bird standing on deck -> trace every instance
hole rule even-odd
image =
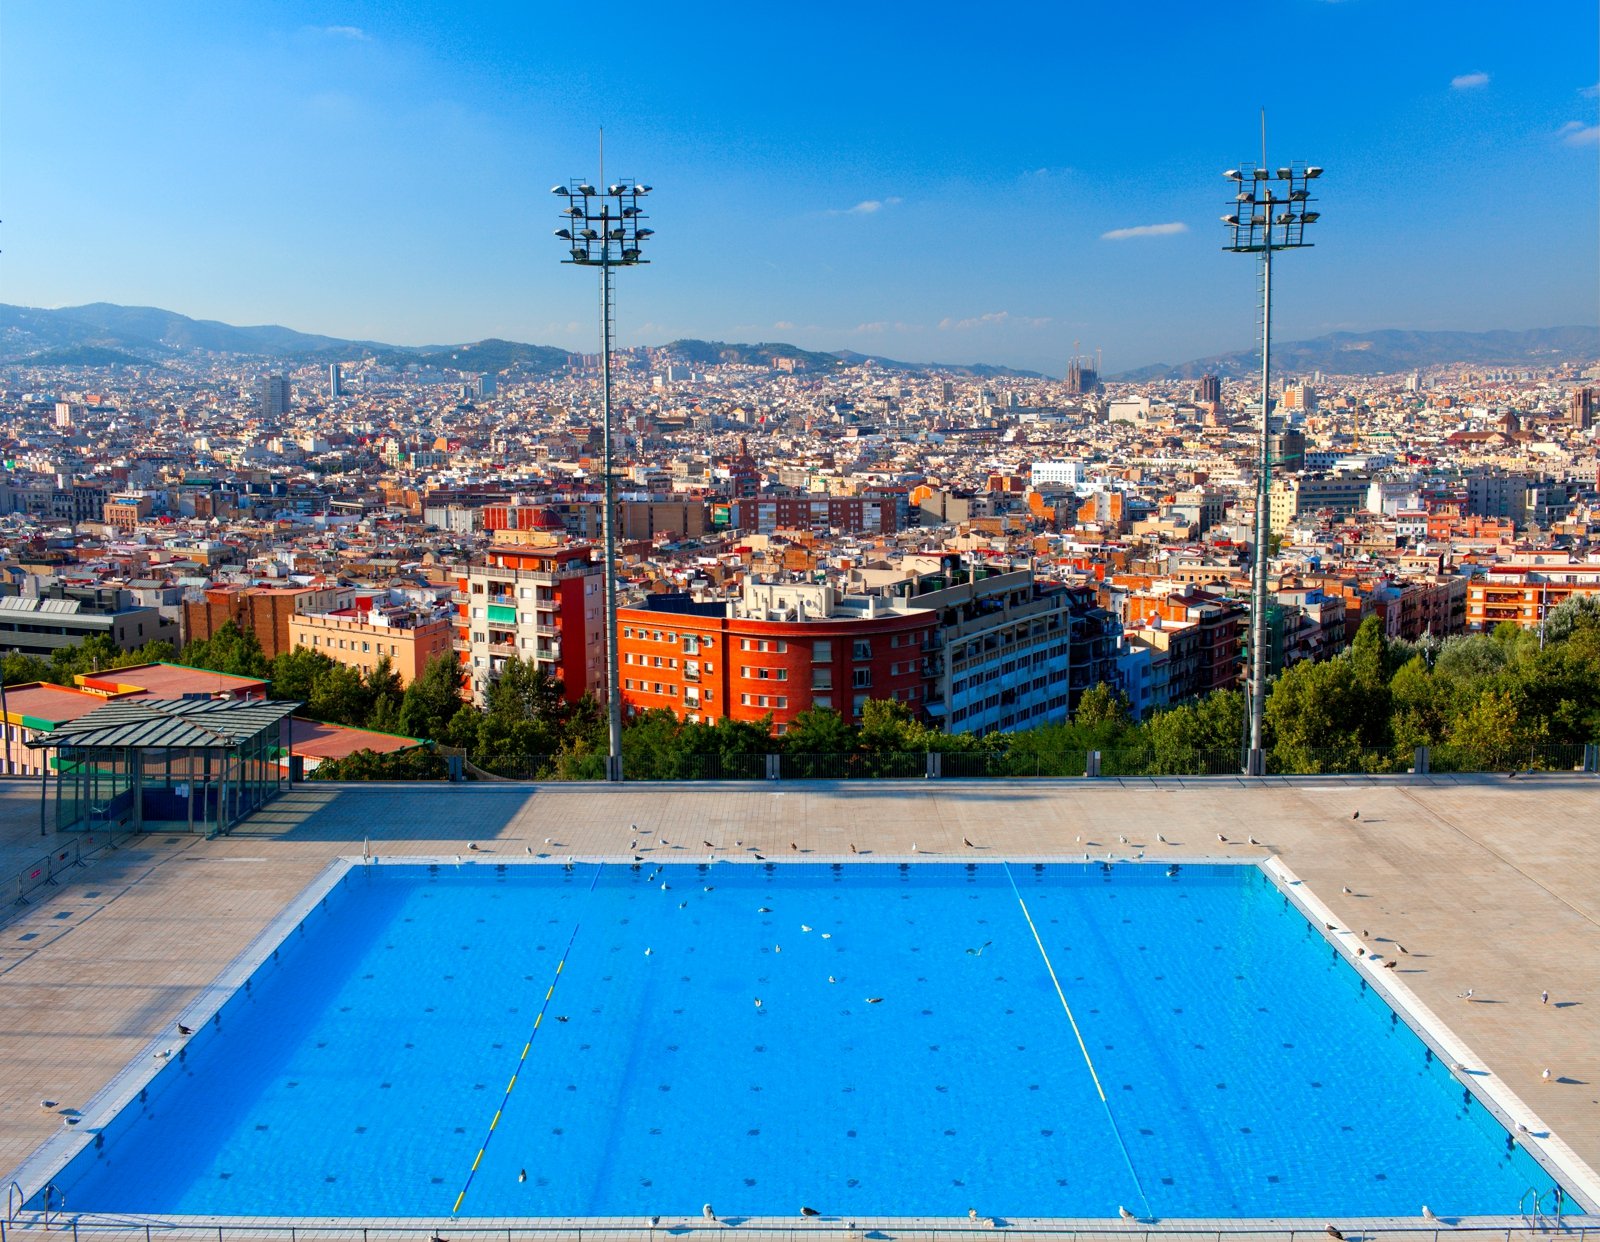
[[[1332,1224],[1330,1223],[1325,1225],[1325,1233],[1333,1239],[1342,1240],[1344,1237],[1343,1233]]]
[[[702,1212],[704,1218],[709,1221],[716,1221],[717,1217],[712,1205],[708,1202],[703,1205]]]
[[[963,837],[962,840],[964,845],[969,848],[975,848],[974,844],[969,838]]]
[[[179,1022],[177,1028],[179,1034],[185,1036],[189,1036],[194,1034],[194,1029]]]
[[[1353,811],[1351,818],[1353,820],[1360,820],[1360,812],[1358,808],[1357,810]]]
[[[1136,1219],[1135,1215],[1128,1209],[1124,1206],[1119,1206],[1118,1212],[1120,1218],[1124,1220],[1132,1220]]]

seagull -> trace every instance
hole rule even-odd
[[[703,844],[706,848],[711,849],[715,849],[714,845],[708,840],[703,840]]]
[[[194,1034],[194,1029],[180,1022],[178,1022],[177,1029],[179,1034],[185,1036],[190,1036]]]
[[[653,954],[653,949],[648,947],[644,951],[644,956],[649,956]]]
[[[835,976],[829,974],[828,979],[829,984],[836,984],[837,982]]]
[[[532,856],[534,852],[532,846],[525,846],[525,852],[528,856]]]
[[[1358,808],[1352,813],[1351,820],[1359,820],[1360,816],[1360,812]]]
[[[754,853],[754,858],[758,861],[765,861],[764,856],[758,852]]]
[[[1125,835],[1119,834],[1118,838],[1118,842],[1125,845],[1129,843],[1129,838]]]
[[[1459,999],[1471,1001],[1474,995],[1474,991],[1472,988],[1468,988],[1462,993],[1457,994]]]
[[[1531,1133],[1526,1124],[1519,1122],[1517,1128],[1519,1133],[1526,1134]]]
[[[754,1000],[754,1007],[758,1009],[762,1008],[763,1003],[760,997],[756,997]]]
[[[1249,844],[1258,846],[1262,843],[1252,835],[1246,837]]]
[[[659,1225],[661,1219],[659,1215],[653,1215],[648,1218],[650,1227],[654,1228]]]
[[[712,1204],[708,1202],[703,1205],[702,1212],[703,1217],[709,1221],[716,1221],[717,1217],[714,1211]]]
[[[878,1004],[882,1002],[884,998],[880,997],[865,997],[865,1003],[872,1004]],[[1549,1071],[1546,1071],[1546,1076],[1548,1076]]]
[[[1428,1206],[1424,1204],[1421,1209],[1421,1215],[1423,1219],[1433,1221],[1438,1219]]]
[[[911,852],[915,854],[919,852],[919,847],[916,843],[912,843],[911,848]]]
[[[664,846],[670,847],[671,843],[663,836],[659,838],[661,844]]]
[[[821,933],[821,939],[828,940],[826,939],[831,939],[831,933]]]
[[[667,881],[663,881],[660,887],[662,891],[667,891],[671,888]]]
[[[763,906],[758,908],[758,913],[771,913],[771,908]]]
[[[1128,1209],[1124,1206],[1119,1206],[1118,1212],[1121,1219],[1126,1220],[1132,1220],[1136,1219],[1135,1215]]]
[[[469,842],[468,847],[469,852],[479,852],[479,847],[476,842]]]
[[[48,1099],[42,1099],[40,1102],[41,1109],[50,1110],[58,1107],[60,1101]]]
[[[520,1170],[519,1169],[518,1182],[521,1183],[525,1183],[527,1179],[527,1173],[525,1168]]]
[[[543,843],[548,846],[554,844],[553,838],[549,837],[545,837]]]
[[[686,900],[679,903],[678,909],[686,909],[688,904]]]
[[[1157,833],[1157,839],[1159,843],[1166,844],[1167,840],[1162,833]]]
[[[813,930],[811,926],[805,924],[801,924],[800,927],[801,931],[805,933],[809,933]]]
[[[1325,1232],[1329,1237],[1340,1240],[1344,1238],[1343,1232],[1330,1223],[1325,1225]]]
[[[968,1213],[969,1220],[978,1221],[978,1214],[975,1208],[969,1208]]]
[[[1541,991],[1541,1004],[1549,1004],[1549,994],[1548,990]]]
[[[1350,895],[1354,892],[1349,886],[1341,886],[1341,890],[1343,894]]]
[[[975,948],[969,948],[965,951],[968,955],[979,956],[992,944],[992,941],[985,941],[982,946]]]
[[[802,1205],[800,1212],[803,1217],[817,1217],[821,1213],[816,1209]]]
[[[1227,844],[1227,839],[1225,835],[1221,833],[1217,834],[1217,840],[1222,843]]]
[[[1541,1074],[1541,1080],[1548,1083],[1553,1080],[1553,1076],[1552,1072],[1549,1068],[1545,1068]]]

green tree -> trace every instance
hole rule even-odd
[[[782,740],[782,749],[786,756],[793,756],[784,768],[802,776],[824,776],[835,770],[841,761],[828,757],[852,755],[857,749],[855,732],[836,711],[826,708],[811,708],[799,713],[790,724]],[[770,742],[763,748],[769,751],[777,749],[776,745]]]
[[[1447,731],[1447,748],[1440,756],[1442,770],[1496,770],[1528,766],[1534,748],[1547,737],[1545,721],[1524,721],[1519,716],[1510,691],[1484,688],[1467,707],[1452,718]]]
[[[271,691],[274,698],[305,703],[310,701],[314,680],[333,666],[334,662],[324,654],[309,648],[297,647],[281,654],[270,663]]]
[[[360,670],[333,662],[313,678],[310,698],[306,706],[307,713],[317,719],[359,728],[365,724],[371,713],[371,696]]]
[[[421,675],[403,693],[399,717],[400,733],[417,738],[437,739],[445,735],[446,729],[463,705],[460,682],[461,667],[452,653],[442,653],[429,662]]]
[[[1106,682],[1101,682],[1083,692],[1072,721],[1091,730],[1105,726],[1125,727],[1131,722],[1132,714],[1131,702],[1125,692],[1113,689]]]
[[[8,652],[0,656],[0,681],[7,685],[14,685],[39,681],[51,681],[53,670],[51,663],[42,657],[18,652]]]
[[[380,753],[367,749],[357,751],[341,759],[325,759],[308,774],[308,779],[330,781],[439,781],[448,779],[448,766],[445,760],[430,747],[414,747],[399,751]]]
[[[1265,720],[1272,738],[1272,755],[1276,770],[1283,773],[1312,773],[1373,770],[1387,760],[1380,747],[1389,723],[1386,717],[1375,721],[1368,717],[1369,691],[1357,679],[1355,667],[1350,660],[1338,659],[1321,663],[1302,662],[1291,666],[1273,685],[1265,707]]]
[[[265,680],[271,677],[271,669],[262,651],[258,638],[252,630],[242,630],[230,619],[217,629],[209,639],[192,641],[184,647],[179,663],[231,675]]]

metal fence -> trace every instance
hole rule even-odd
[[[16,875],[14,889],[14,905],[29,905],[28,894],[42,887],[58,885],[57,877],[67,871],[85,866],[86,860],[104,851],[117,848],[119,844],[139,834],[133,831],[117,832],[102,830],[63,840],[49,853],[19,870]]]
[[[624,753],[624,778],[630,781],[711,781],[1034,778],[1239,776],[1244,769],[1244,753],[1237,747],[1171,749],[1143,746],[1094,750],[1040,750],[1026,745],[923,752],[858,751],[829,753]],[[1439,746],[1364,752],[1352,744],[1267,752],[1268,776],[1589,772],[1600,771],[1600,745],[1551,743],[1528,746],[1477,748]],[[467,765],[473,778],[537,781],[603,781],[603,755],[519,756]]]

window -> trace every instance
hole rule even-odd
[[[872,681],[870,668],[859,668],[852,671],[852,687],[857,689],[870,687]]]
[[[852,658],[856,660],[871,660],[872,652],[870,640],[862,639],[853,640],[852,649]]]
[[[812,658],[815,663],[830,663],[832,659],[832,640],[814,640],[812,644]]]
[[[812,689],[817,690],[832,690],[832,668],[825,666],[812,668]]]

